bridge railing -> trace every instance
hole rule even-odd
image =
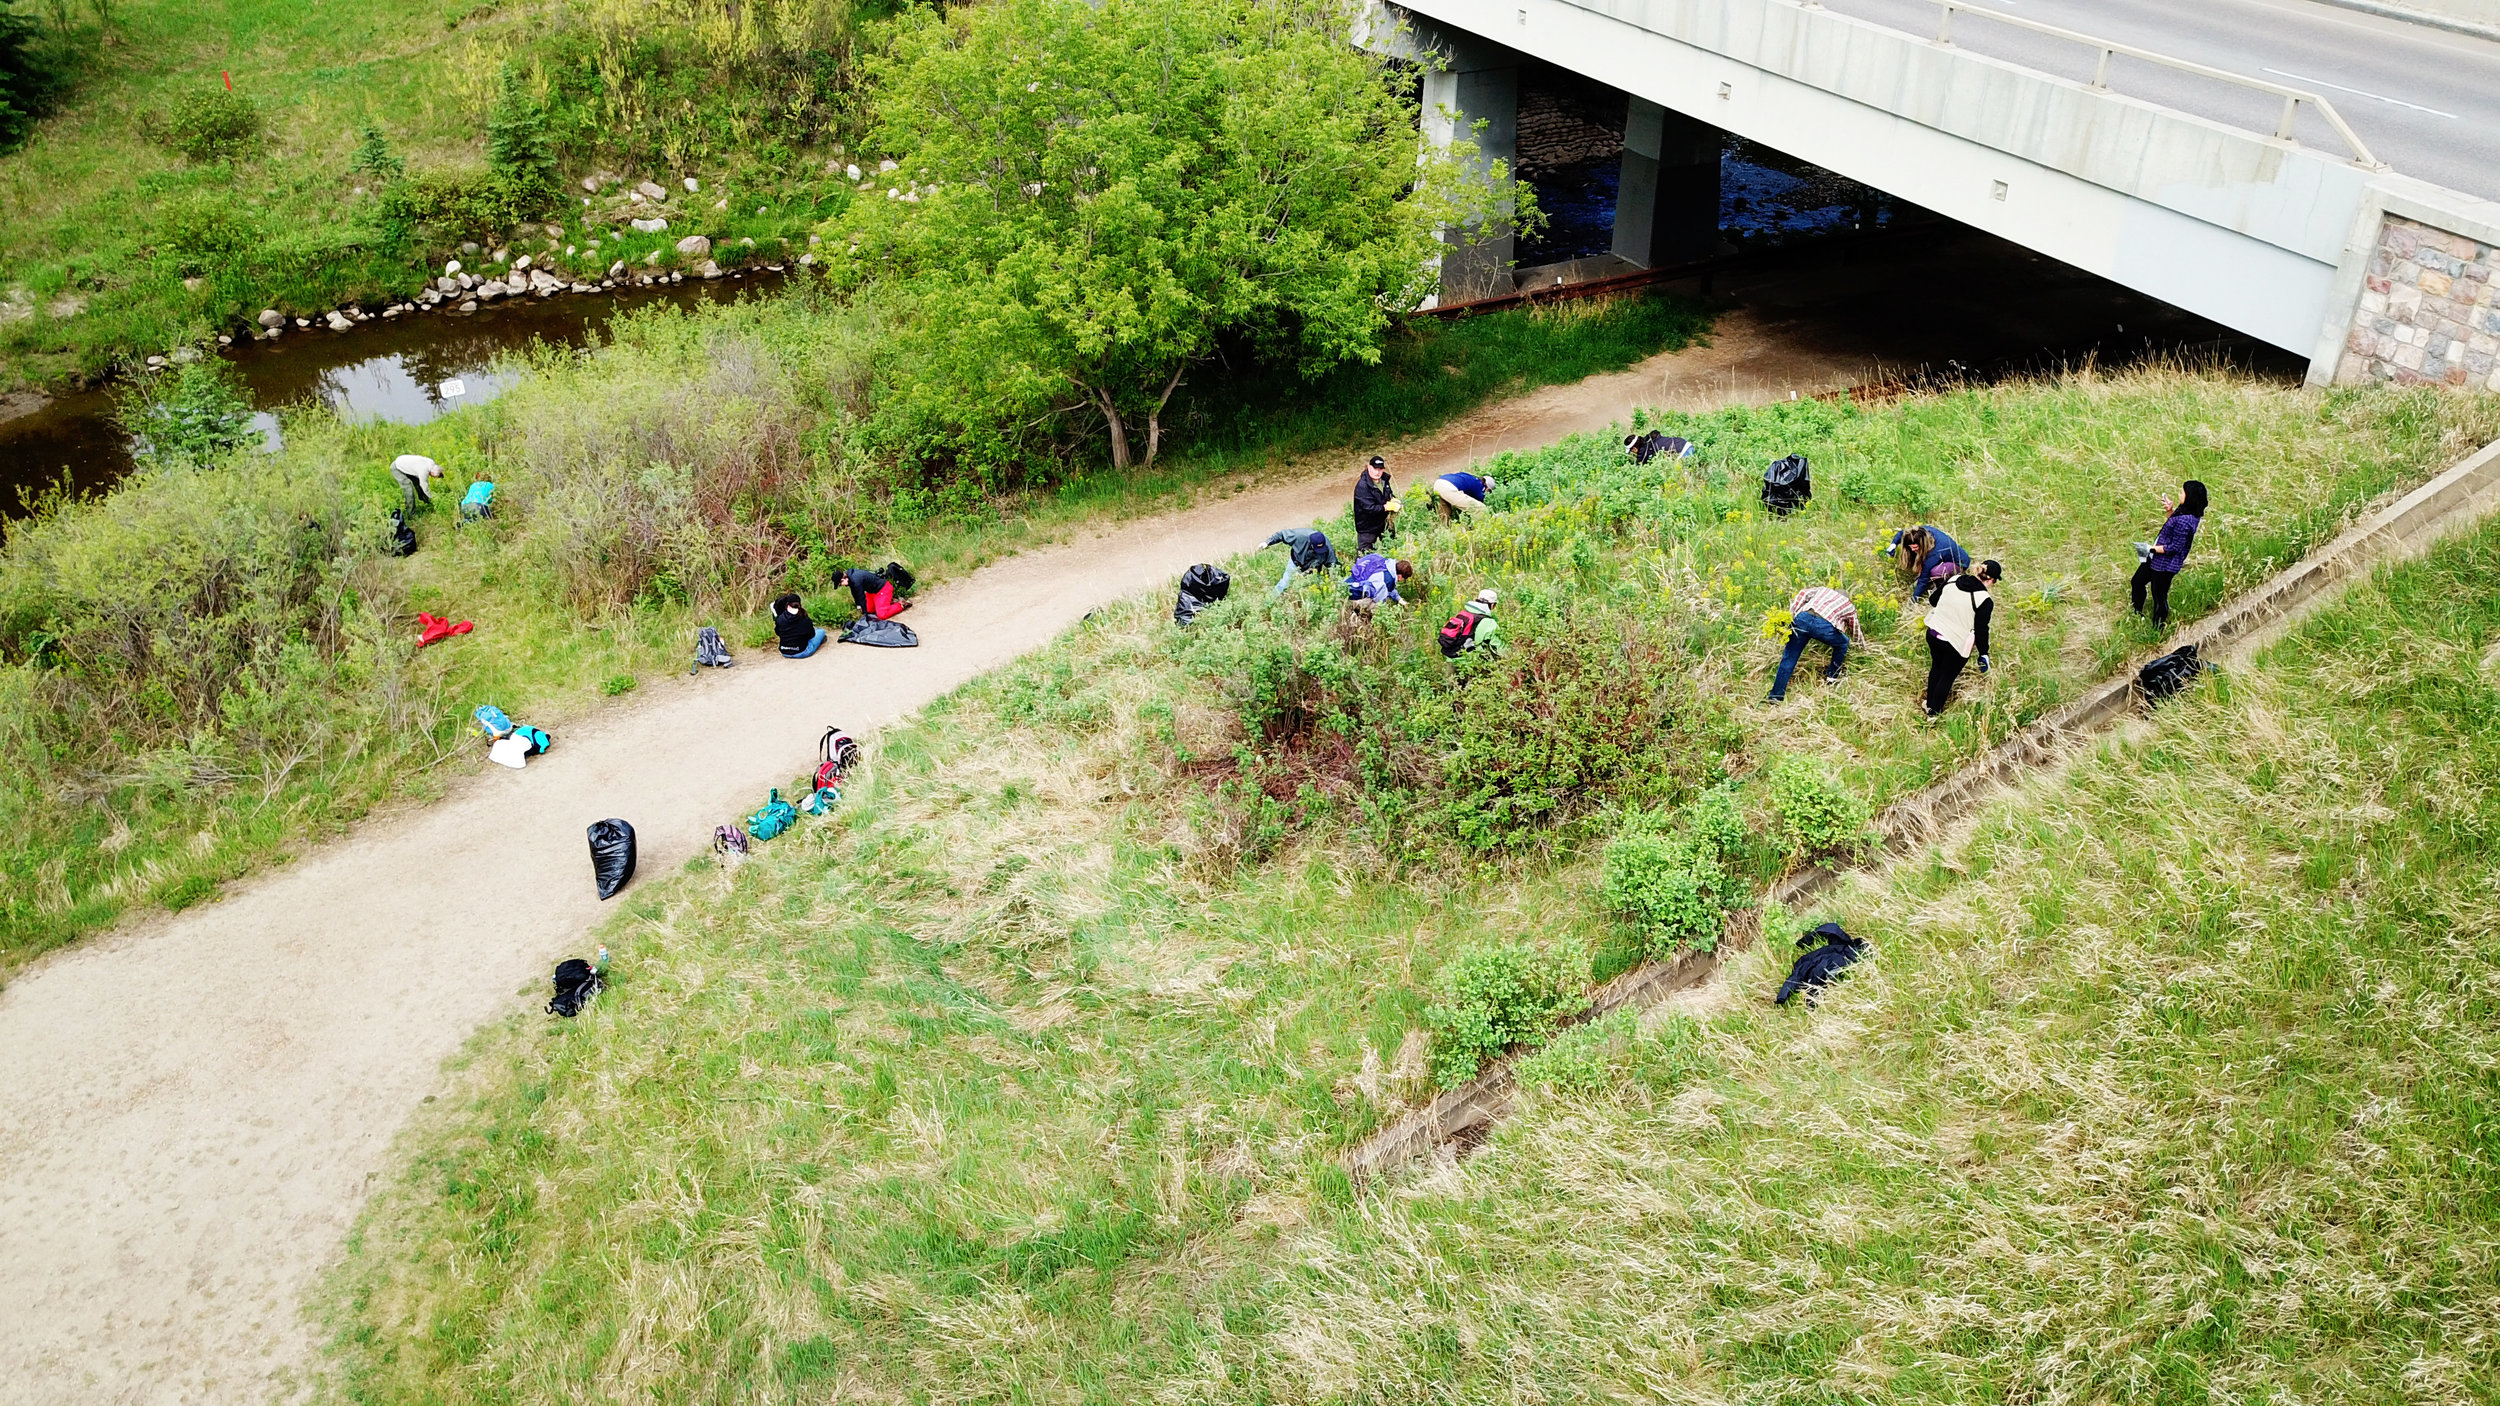
[[[1935,43],[1950,47],[1955,16],[1965,12],[1998,24],[2037,33],[2097,50],[2096,66],[2089,87],[2109,91],[2109,72],[2114,57],[2121,55],[2284,99],[2281,114],[2273,135],[2277,140],[2294,141],[2294,126],[2300,106],[2306,102],[2330,125],[2349,150],[2354,165],[2373,170],[2386,170],[2328,100],[2307,91],[2235,73],[2005,13],[1965,0],[1935,0],[1942,12]]]

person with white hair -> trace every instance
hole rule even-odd
[[[427,491],[428,480],[442,477],[444,472],[439,464],[427,456],[411,453],[398,456],[390,466],[394,479],[402,489],[405,513],[413,514],[420,503],[431,507],[431,498]]]

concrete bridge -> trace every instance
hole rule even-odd
[[[2310,358],[2311,381],[2392,379],[2500,386],[2500,203],[2394,171],[2314,86],[2248,75],[1950,0],[1924,7],[1936,25],[1922,33],[1801,0],[1409,0],[1368,13],[1361,41],[1425,61],[1424,120],[1441,137],[1473,127],[1487,161],[1516,155],[1520,65],[1530,58],[1605,84],[1624,95],[1623,152],[1612,257],[1653,268],[1704,257],[1718,246],[1718,155],[1725,132],[1747,138]],[[1445,302],[1512,292],[1511,241],[1498,229],[1444,258]],[[2014,33],[2024,62],[1986,50],[1978,36]],[[2500,166],[2500,123],[2471,134]],[[2071,54],[2074,77],[2047,70],[2049,53]],[[2180,95],[2200,84],[2213,94],[2201,107]],[[2124,92],[2144,81],[2161,101]]]

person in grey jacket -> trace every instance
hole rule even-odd
[[[1289,551],[1289,558],[1284,571],[1273,591],[1273,597],[1281,597],[1300,574],[1332,569],[1338,564],[1333,547],[1324,533],[1315,528],[1289,528],[1277,531],[1263,546],[1285,545]]]

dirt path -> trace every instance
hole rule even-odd
[[[519,773],[483,766],[434,805],[390,813],[203,908],[138,922],[39,965],[0,992],[0,1401],[53,1403],[262,1401],[281,1394],[314,1345],[302,1295],[339,1247],[408,1112],[438,1086],[439,1068],[484,1021],[538,999],[553,960],[579,951],[603,908],[592,898],[583,827],[612,814],[637,826],[643,883],[674,872],[705,845],[712,826],[754,807],[766,786],[806,766],[824,724],[875,730],[997,664],[1045,643],[1091,609],[1343,506],[1352,460],[1326,478],[1262,487],[1015,557],[931,592],[909,618],[927,643],[912,652],[833,646],[803,663],[747,653],[737,669],[667,685],[567,729],[550,756]],[[1493,407],[1429,441],[1391,451],[1402,485],[1502,448],[1540,444],[1625,417],[1632,406],[1764,401],[1854,383],[1869,359],[1816,351],[1782,326],[1737,313],[1722,321],[1711,345]]]

